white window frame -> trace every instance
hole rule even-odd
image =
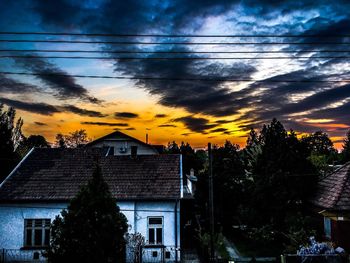
[[[45,218],[27,218],[29,219],[24,219],[24,242],[23,247],[35,248],[36,247],[47,247],[48,245],[49,244],[45,244],[46,234],[46,230],[50,230],[51,223],[51,219]],[[41,230],[41,244],[36,246],[35,241],[35,230]],[[27,230],[31,230],[31,238],[30,242],[26,242],[28,241],[27,233]],[[49,241],[50,239],[50,231],[49,233]]]
[[[149,245],[163,245],[164,243],[164,217],[160,216],[151,216],[147,217],[147,240]],[[151,228],[154,229],[154,243],[150,243],[149,231]],[[162,234],[162,242],[158,243],[157,236],[157,229],[158,229],[161,228]],[[151,224],[149,223],[150,219],[161,219],[162,221],[162,223],[160,224]]]

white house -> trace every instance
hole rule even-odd
[[[91,142],[86,145],[88,147],[108,147],[109,149],[108,155],[129,155],[133,154],[132,150],[133,151],[137,150],[137,154],[143,155],[147,155],[158,154],[158,152],[156,148],[149,144],[141,141],[137,139],[119,131],[114,132]]]
[[[170,154],[157,154],[151,146],[127,136],[128,144],[123,143],[121,139],[123,133],[117,133],[111,136],[106,136],[108,140],[98,140],[87,147],[75,149],[43,148],[35,148],[30,151],[4,181],[0,186],[0,249],[4,249],[7,259],[29,260],[37,258],[42,259],[40,251],[48,245],[50,224],[61,211],[76,194],[92,175],[94,161],[98,160],[105,180],[108,184],[112,194],[116,199],[118,205],[127,218],[129,226],[129,233],[141,233],[146,239],[142,262],[150,261],[155,262],[176,262],[180,260],[180,201],[184,195],[188,196],[188,188],[183,186],[182,171],[182,155]],[[119,152],[120,145],[125,145],[127,154]],[[143,155],[138,152],[139,146],[142,150]]]

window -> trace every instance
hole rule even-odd
[[[324,228],[325,236],[329,238],[331,238],[331,219],[324,217]]]
[[[50,219],[25,219],[24,223],[25,225],[24,242],[24,246],[27,247],[44,247],[49,245],[50,235],[50,226],[51,222]]]
[[[107,155],[109,156],[113,156],[114,154],[114,147],[110,146],[112,147],[109,147]]]
[[[149,217],[148,220],[148,243],[151,244],[157,245],[158,244],[163,244],[163,218],[161,217]]]

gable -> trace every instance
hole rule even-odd
[[[118,131],[112,133],[93,141],[86,145],[86,147],[110,147],[114,154],[115,155],[131,155],[131,146],[137,146],[137,153],[143,155],[154,154],[158,154],[158,151],[152,146],[148,144],[126,134]]]

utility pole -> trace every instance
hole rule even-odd
[[[210,221],[210,262],[214,262],[215,258],[214,238],[214,212],[213,193],[213,183],[212,164],[212,154],[211,143],[208,143],[208,149],[209,169],[209,201]]]

